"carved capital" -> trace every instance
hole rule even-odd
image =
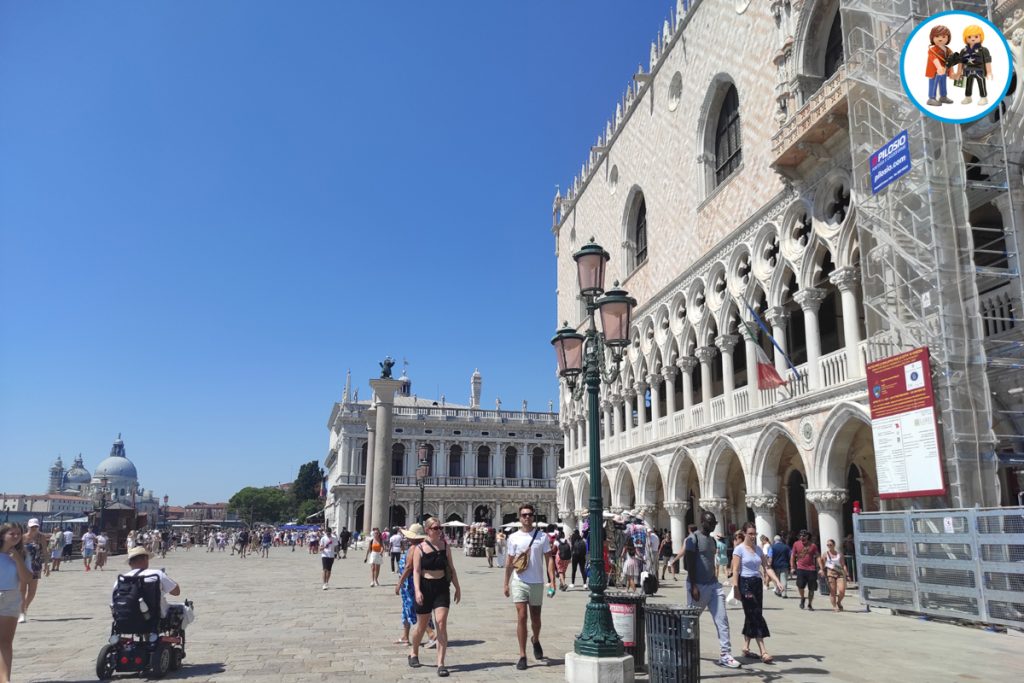
[[[612,410],[612,400],[607,399],[600,401],[600,407],[603,412],[608,412]]]
[[[656,509],[655,505],[643,505],[641,506],[637,506],[635,509],[638,515],[644,517],[645,521],[651,521],[646,518],[653,515]]]
[[[689,510],[689,501],[682,501],[678,502],[667,502],[663,504],[664,509],[668,512],[671,517],[685,517],[686,512]]]
[[[838,288],[841,292],[852,291],[860,282],[860,274],[859,269],[853,266],[847,266],[833,271],[829,276],[830,282]]]
[[[614,514],[622,514],[624,511],[626,509],[620,506],[609,506],[608,510]]]
[[[679,370],[676,366],[672,365],[668,365],[662,369],[662,375],[663,379],[667,382],[672,382],[678,374]]]
[[[827,290],[816,288],[806,288],[798,291],[793,298],[801,307],[805,311],[810,311],[817,312],[821,304],[827,296]]]
[[[567,510],[559,509],[558,512],[559,519],[566,519],[572,516],[572,510]]]
[[[752,494],[746,496],[746,505],[754,510],[755,514],[764,514],[769,513],[778,505],[778,496],[773,494]]]
[[[641,396],[645,394],[648,388],[648,384],[643,380],[639,380],[635,383],[634,387],[636,395]]]
[[[676,365],[682,372],[687,374],[691,373],[698,363],[697,359],[693,357],[681,357],[676,361]]]
[[[726,335],[721,335],[715,339],[715,345],[720,349],[722,353],[730,353],[739,340],[740,339],[738,335],[730,334],[724,334]]]
[[[774,327],[785,327],[791,314],[783,306],[772,306],[766,312],[765,317]]]
[[[717,518],[726,507],[728,502],[726,498],[702,498],[698,500],[701,508],[714,514],[715,514]]]
[[[626,387],[623,392],[626,399],[630,400],[634,399],[637,395],[637,390],[633,387]]]
[[[820,513],[838,513],[842,506],[848,499],[848,492],[844,489],[822,489],[820,490],[810,490],[806,491],[806,499],[811,502]]]
[[[695,350],[694,356],[703,364],[707,364],[711,362],[717,353],[716,347],[712,346],[703,346],[696,349]]]
[[[581,519],[587,518],[589,514],[589,510],[585,508],[580,508],[575,510],[575,512],[577,519]]]
[[[660,387],[663,381],[663,376],[659,373],[652,373],[647,376],[647,381],[650,386],[655,388]]]
[[[613,407],[621,407],[624,402],[624,397],[620,394],[610,394],[610,401]]]

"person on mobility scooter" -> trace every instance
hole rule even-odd
[[[136,546],[128,554],[129,571],[118,576],[113,589],[111,608],[113,618],[110,641],[101,650],[97,658],[96,673],[100,680],[110,679],[115,672],[148,672],[151,677],[158,678],[179,667],[185,655],[185,626],[193,620],[192,603],[186,600],[184,604],[168,604],[165,595],[180,595],[180,586],[162,570],[149,568],[149,553],[144,546]]]

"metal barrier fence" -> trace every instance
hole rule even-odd
[[[961,509],[865,513],[854,515],[857,575],[861,599],[868,605],[959,619],[1024,628],[1024,507],[992,509]]]

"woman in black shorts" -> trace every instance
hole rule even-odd
[[[439,520],[429,517],[424,524],[428,539],[419,545],[413,557],[413,574],[417,619],[416,629],[411,640],[412,650],[409,660],[410,667],[419,667],[418,653],[419,645],[431,614],[435,623],[437,643],[437,674],[441,677],[449,676],[449,672],[444,662],[447,646],[447,617],[450,605],[450,584],[455,586],[454,601],[460,603],[461,591],[448,544],[444,540]]]

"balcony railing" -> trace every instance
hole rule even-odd
[[[772,137],[772,148],[775,168],[787,167],[795,168],[807,157],[816,154],[816,150],[835,133],[846,128],[845,116],[847,108],[845,83],[846,75],[846,66],[842,65],[836,73],[821,85],[793,115],[786,120]]]
[[[555,479],[510,478],[504,477],[467,477],[435,476],[425,478],[426,487],[490,488],[519,488],[546,489],[555,488]],[[335,480],[334,485],[365,485],[366,476],[362,475],[341,475]],[[415,476],[391,476],[392,484],[397,487],[417,487],[418,483]]]

